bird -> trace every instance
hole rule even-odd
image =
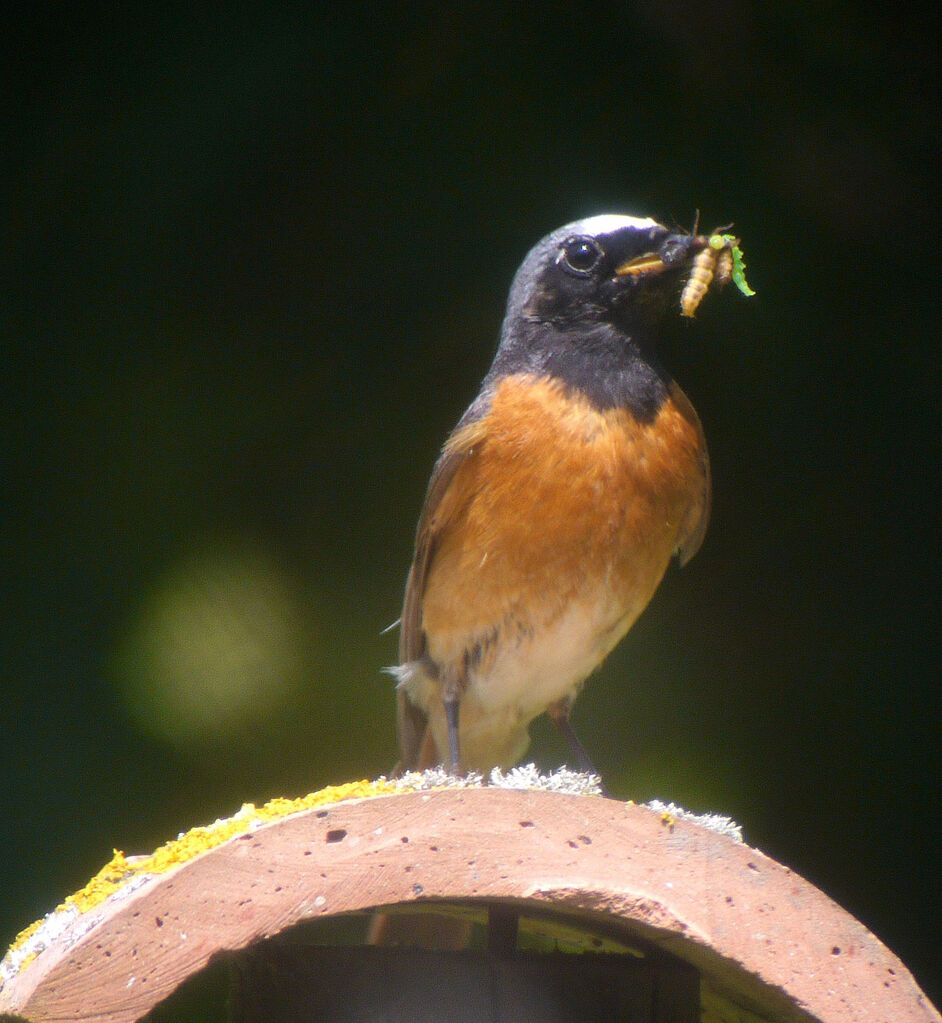
[[[389,669],[396,679],[400,772],[442,765],[454,774],[519,763],[529,746],[529,724],[546,712],[569,741],[581,768],[592,766],[570,723],[570,711],[584,683],[629,630],[652,597],[673,558],[684,566],[701,546],[711,513],[710,461],[701,421],[690,401],[662,364],[658,340],[666,317],[709,239],[672,230],[650,218],[604,213],[570,223],[545,236],[528,253],[512,281],[496,353],[476,396],[445,442],[432,472],[419,520],[400,622],[399,664]]]

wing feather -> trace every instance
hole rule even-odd
[[[426,654],[426,639],[422,622],[422,608],[426,586],[438,543],[449,522],[441,513],[444,498],[471,451],[485,440],[487,405],[476,403],[465,415],[445,444],[431,476],[417,530],[414,558],[408,575],[400,628],[400,675],[403,679],[415,670],[428,670],[421,664]],[[428,720],[423,710],[412,703],[401,685],[397,695],[397,730],[400,749],[400,769],[414,769],[428,766],[429,753],[426,735]]]
[[[687,396],[676,382],[672,382],[670,390],[671,399],[684,418],[694,426],[697,432],[701,454],[701,466],[702,472],[701,487],[698,497],[690,505],[682,527],[677,549],[677,556],[680,566],[686,565],[699,549],[702,543],[709,523],[712,500],[712,484],[708,450],[702,426],[698,415]]]

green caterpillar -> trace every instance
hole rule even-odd
[[[739,290],[746,296],[752,296],[757,294],[748,284],[745,278],[745,263],[741,249],[737,243],[738,239],[734,235],[726,234],[712,234],[707,241],[710,248],[719,251],[726,249],[730,251],[732,259],[731,278]]]

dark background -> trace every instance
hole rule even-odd
[[[395,759],[392,684],[379,668],[395,660],[396,635],[380,633],[397,615],[422,493],[439,444],[474,393],[490,359],[512,271],[539,236],[578,216],[618,210],[709,228],[735,220],[758,296],[709,295],[695,323],[672,322],[668,361],[703,417],[714,463],[715,509],[705,546],[687,570],[669,575],[645,616],[581,697],[575,721],[617,797],[663,799],[736,817],[750,842],[809,878],[876,932],[938,997],[939,770],[935,577],[939,264],[935,182],[935,40],[927,17],[855,4],[548,3],[528,8],[494,4],[352,5],[305,15],[262,3],[217,16],[171,7],[38,6],[5,28],[2,161],[3,743],[0,831],[0,945],[83,883],[117,848],[144,853],[180,831],[255,802],[388,771]],[[532,755],[547,768],[566,759],[558,738],[540,724]]]

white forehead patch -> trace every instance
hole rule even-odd
[[[572,226],[591,235],[602,235],[614,232],[628,227],[640,230],[663,227],[659,223],[650,218],[642,218],[619,214],[603,214],[587,218]]]

